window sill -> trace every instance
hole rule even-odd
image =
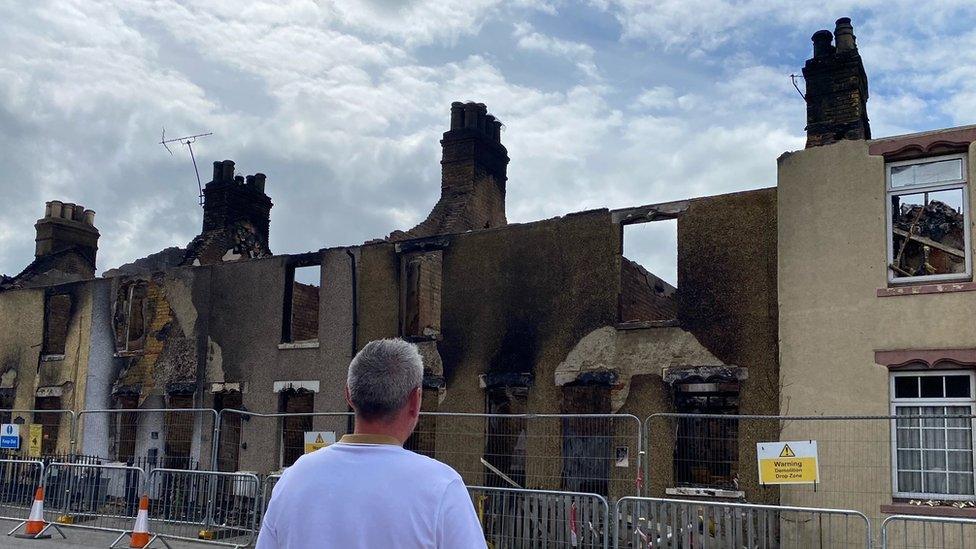
[[[303,349],[315,349],[319,348],[319,343],[316,339],[312,341],[304,341],[294,342],[278,343],[278,350]]]
[[[50,354],[46,355],[42,355],[40,358],[40,362],[51,362],[62,361],[66,358],[64,354]]]
[[[146,353],[142,350],[137,351],[120,351],[113,354],[114,358],[121,358],[142,356]]]
[[[908,295],[918,295],[976,291],[976,282],[948,282],[944,283],[934,283],[889,287],[877,289],[877,297],[888,297]]]
[[[902,502],[895,502],[889,505],[881,505],[880,509],[881,513],[891,515],[907,515],[930,516],[961,518],[976,518],[976,508],[971,507],[965,508],[960,508],[949,506],[939,506],[913,505]]]
[[[666,488],[666,494],[670,496],[699,497],[705,497],[731,499],[737,499],[746,497],[744,491],[707,488],[686,487]]]

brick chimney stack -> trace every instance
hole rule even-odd
[[[97,245],[100,234],[94,225],[95,212],[77,204],[55,201],[46,202],[44,217],[36,222],[36,238],[35,257],[40,258],[72,249],[82,255],[90,264],[90,273],[80,273],[89,279],[94,276]]]
[[[506,149],[501,143],[501,122],[488,112],[485,104],[453,102],[451,106],[451,123],[449,131],[445,132],[441,141],[442,149],[442,200],[453,195],[462,194],[475,199],[466,209],[465,231],[500,226],[506,224],[505,209],[506,173],[509,160]]]
[[[820,30],[813,35],[813,57],[807,60],[802,72],[806,82],[807,126],[807,148],[826,145],[845,139],[858,140],[870,139],[871,135],[866,106],[868,98],[868,81],[858,49],[850,18],[837,19],[834,34],[827,30]]]
[[[269,234],[271,199],[265,194],[266,174],[258,173],[246,177],[235,174],[235,163],[231,160],[213,162],[213,179],[204,187],[204,205],[203,232],[232,228],[240,222],[251,224],[263,245],[267,247]]]

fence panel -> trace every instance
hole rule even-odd
[[[881,525],[881,549],[950,549],[975,546],[976,542],[976,519],[909,515],[893,515],[886,518]]]
[[[44,480],[45,488],[45,517],[47,521],[63,526],[118,532],[130,530],[133,526],[144,481],[143,472],[140,468],[118,465],[97,465],[73,463],[51,463],[45,470]]]
[[[225,473],[209,471],[193,471],[158,468],[149,473],[147,483],[150,503],[149,512],[150,532],[162,537],[244,547],[253,542],[256,529],[261,497],[259,480],[255,475],[242,473]]]
[[[347,412],[272,413],[260,413],[229,409],[223,409],[218,416],[219,434],[211,464],[211,470],[230,472],[241,471],[264,475],[280,471],[291,464],[307,450],[305,443],[306,434],[313,433],[313,438],[321,433],[324,438],[334,437],[336,441],[343,435],[352,431],[354,414]]]
[[[70,453],[76,426],[76,413],[70,410],[12,409],[0,409],[0,423],[11,423],[19,426],[20,444],[16,449],[0,449],[0,459],[35,459],[45,455],[50,456]]]
[[[488,543],[491,547],[511,549],[579,547],[584,548],[609,548],[609,507],[605,498],[597,494],[578,493],[493,487],[468,486],[469,490]]]
[[[32,504],[36,489],[41,486],[44,476],[44,464],[39,461],[16,460],[12,459],[0,459],[0,519],[23,520],[27,518]]]
[[[422,413],[417,429],[405,447],[446,463],[459,472],[467,485],[473,485],[595,493],[611,498],[638,494],[638,478],[642,460],[641,423],[635,416],[620,414],[474,414],[430,412]]]
[[[210,462],[217,414],[213,409],[190,408],[169,408],[165,409],[130,409],[86,410],[78,413],[76,440],[74,447],[76,453],[95,456],[108,462],[117,462],[140,467],[147,472],[155,468],[188,469],[207,469]]]
[[[617,501],[614,512],[615,521],[614,540],[615,547],[622,548],[702,549],[706,548],[725,549],[779,549],[820,547],[826,549],[872,549],[870,520],[860,512],[850,510],[824,509],[671,499],[627,497]]]

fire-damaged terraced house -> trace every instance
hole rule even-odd
[[[866,109],[869,87],[849,20],[841,19],[834,33],[818,31],[805,68],[808,148],[779,157],[776,187],[619,209],[595,209],[527,223],[506,222],[507,151],[501,140],[500,122],[480,103],[453,103],[442,145],[441,197],[421,224],[356,246],[327,247],[305,254],[275,255],[268,247],[275,174],[237,175],[232,160],[214,162],[212,179],[204,188],[203,231],[184,248],[173,247],[94,277],[98,233],[94,213],[79,205],[51,200],[37,222],[36,257],[20,274],[0,280],[0,409],[11,409],[0,420],[42,423],[44,454],[76,452],[109,460],[268,473],[290,465],[305,451],[305,432],[348,430],[344,385],[348,361],[366,342],[397,336],[417,343],[425,360],[424,411],[486,414],[608,414],[603,424],[573,421],[535,422],[523,415],[462,420],[426,413],[408,447],[453,464],[471,485],[500,485],[505,478],[525,487],[629,495],[644,481],[646,494],[746,499],[755,502],[812,503],[806,496],[758,485],[756,441],[781,439],[795,424],[740,422],[719,417],[734,414],[894,414],[911,407],[957,407],[972,412],[976,341],[976,284],[972,283],[972,196],[967,177],[975,156],[976,126],[872,140]],[[864,449],[885,465],[875,477],[846,480],[880,485],[844,505],[873,510],[918,494],[973,497],[973,445],[954,458],[954,472],[919,469],[890,446]],[[677,222],[677,286],[672,286],[623,254],[625,230],[631,224]],[[51,412],[18,418],[16,410],[126,410],[140,408],[158,413],[81,413],[74,442],[67,414]],[[662,413],[697,414],[642,427],[620,419]],[[241,410],[222,415],[218,441],[212,415],[179,409]],[[813,503],[830,504],[829,474]]]

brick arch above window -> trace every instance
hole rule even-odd
[[[885,350],[875,351],[875,362],[892,370],[927,369],[976,369],[976,348],[957,348],[955,349],[919,349]]]

